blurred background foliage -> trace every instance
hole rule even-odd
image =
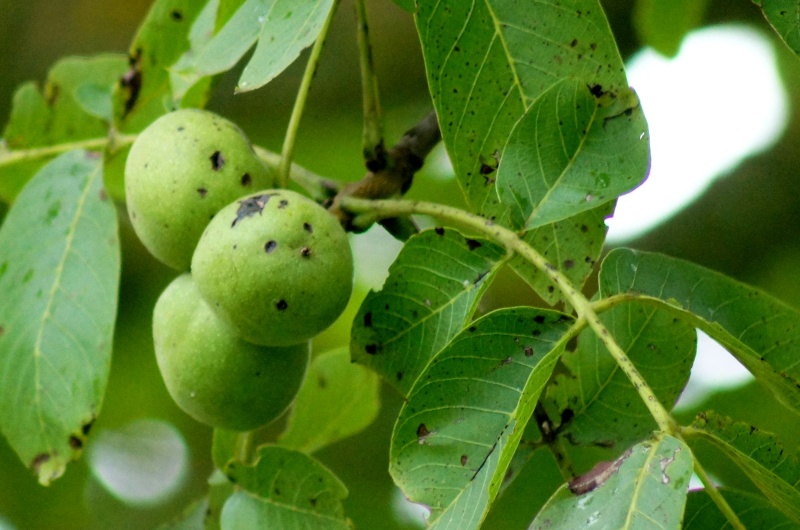
[[[105,403],[86,455],[49,488],[42,488],[4,442],[0,440],[0,528],[37,529],[153,528],[175,516],[186,505],[203,494],[210,471],[210,430],[187,417],[172,403],[157,372],[150,333],[152,307],[157,296],[175,274],[147,255],[123,220],[123,275],[113,365]],[[774,36],[757,7],[748,1],[710,0],[704,14],[675,22],[675,26],[741,23],[759,28],[776,44],[780,74],[789,90],[791,116],[783,136],[770,150],[745,161],[724,178],[716,181],[701,197],[661,225],[625,245],[687,259],[761,287],[795,307],[800,307],[800,205],[797,192],[800,176],[800,61]],[[0,0],[0,123],[6,123],[14,87],[27,80],[43,81],[50,66],[63,56],[125,51],[150,4],[149,0],[106,2],[99,0]],[[355,181],[364,174],[361,156],[361,101],[353,6],[344,0],[334,24],[299,132],[296,161],[321,175]],[[345,481],[351,493],[344,506],[358,529],[421,529],[423,516],[406,508],[387,472],[390,431],[400,406],[399,396],[387,387],[382,391],[383,407],[379,418],[367,431],[322,450],[317,456]],[[412,17],[389,0],[371,0],[368,6],[388,143],[392,142],[427,113],[431,106]],[[174,434],[147,450],[166,458],[180,458],[184,439],[188,464],[180,474],[162,479],[176,485],[171,492],[144,503],[114,492],[91,444],[142,419],[160,419],[175,427]],[[278,152],[307,54],[274,81],[256,92],[233,96],[240,67],[221,77],[208,107],[240,124],[254,142]],[[797,421],[785,421],[786,410],[752,382],[741,389],[717,391],[680,413],[685,422],[698,410],[713,409],[777,433],[788,447],[797,446],[800,430]],[[539,451],[497,503],[485,528],[525,528],[560,480],[551,456]],[[343,318],[314,342],[317,353],[347,342],[349,320],[369,288],[378,288],[398,244],[378,231],[353,238],[359,261],[357,293]],[[602,0],[624,59],[635,53],[652,27],[636,22],[656,2],[627,0]],[[441,145],[416,180],[409,195],[461,206],[463,199],[443,160]],[[511,273],[499,276],[480,309],[537,302],[534,295]],[[724,459],[701,447],[698,454],[712,473],[726,484],[752,490],[750,483]],[[651,39],[673,52],[677,37],[658,31]],[[759,98],[759,94],[739,93],[742,107]],[[263,434],[265,440],[278,431],[277,425]]]

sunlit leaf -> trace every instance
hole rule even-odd
[[[352,524],[344,515],[342,501],[347,495],[347,489],[335,475],[312,457],[303,453],[276,446],[264,446],[259,449],[258,461],[252,466],[234,462],[230,462],[225,473],[241,488],[228,499],[222,511],[221,524],[222,530],[236,530],[246,528],[279,528],[283,530],[308,529],[335,530],[352,528]]]
[[[759,290],[712,271],[691,263],[657,254],[621,249],[616,249],[608,254],[603,264],[600,276],[601,292],[606,296],[618,293],[625,293],[674,313],[691,324],[701,329],[730,352],[783,403],[796,412],[800,412],[800,365],[797,361],[797,352],[800,345],[800,312]]]
[[[737,464],[771,502],[779,509],[800,525],[800,463],[795,452],[784,448],[771,433],[767,433],[743,422],[736,422],[712,412],[700,413],[692,426],[691,434],[707,440],[723,451],[733,462]]]
[[[524,237],[525,241],[534,248],[565,275],[574,286],[581,286],[592,271],[595,263],[600,258],[607,229],[604,219],[613,213],[614,202],[612,201],[564,220],[552,223],[527,232]],[[529,262],[516,255],[510,262],[511,267],[545,300],[552,305],[564,300],[561,290],[556,289],[549,277]]]
[[[189,40],[189,47],[169,69],[171,89],[173,97],[178,100],[182,98],[192,89],[203,91],[208,83],[200,83],[206,77],[190,68],[202,48],[212,39],[219,10],[220,0],[208,0],[205,6],[195,19],[188,36]]]
[[[459,528],[476,528],[486,515],[485,509],[497,494],[526,424],[563,348],[566,333],[573,319],[560,313],[535,308],[515,308],[496,311],[473,322],[436,356],[412,389],[395,425],[390,454],[390,473],[409,499],[432,508],[431,521],[455,528],[445,521],[471,523]]]
[[[530,526],[530,530],[572,530],[588,527],[624,529],[680,529],[693,465],[692,453],[684,443],[670,436],[664,435],[639,444],[626,451],[617,461],[603,463],[586,474],[561,487],[551,498]]]
[[[509,207],[513,224],[531,229],[566,219],[616,199],[620,195],[636,187],[646,176],[649,165],[649,141],[646,122],[637,95],[629,89],[610,94],[598,84],[588,85],[584,80],[564,79],[546,90],[529,108],[512,131],[504,150],[496,179],[496,185],[501,201]]]
[[[192,59],[181,64],[179,73],[186,76],[201,75],[211,75],[230,70],[255,43],[255,50],[240,77],[237,91],[253,90],[266,84],[292,63],[306,47],[310,46],[316,39],[332,7],[333,0],[316,0],[301,2],[294,0],[247,0],[230,13],[233,6],[226,6],[227,21],[207,44],[202,47]]]
[[[796,528],[794,523],[762,497],[745,492],[724,488],[719,491],[747,529],[772,530]],[[684,521],[684,530],[728,530],[732,526],[704,490],[689,491],[687,500]]]
[[[763,14],[770,24],[791,50],[800,55],[800,0],[752,0],[762,8]]]
[[[502,248],[488,240],[466,237],[452,229],[437,228],[424,231],[409,239],[390,268],[388,277],[381,291],[370,293],[363,302],[353,324],[351,340],[351,353],[353,360],[374,370],[405,395],[432,357],[458,333],[472,314],[481,295],[491,282],[505,255]]]
[[[101,406],[108,376],[117,300],[120,266],[116,211],[102,188],[102,161],[99,156],[83,151],[72,151],[60,156],[42,169],[23,189],[0,230],[0,409],[0,428],[24,464],[31,468],[43,485],[62,475],[68,462],[78,457]]]
[[[673,57],[678,53],[681,43],[685,35],[701,23],[709,0],[637,0],[633,14],[634,27],[642,44],[653,48],[664,56]]]
[[[107,112],[111,105],[111,95],[113,88],[127,67],[124,55],[106,54],[93,57],[68,57],[55,64],[49,72],[44,87],[40,90],[36,83],[31,82],[21,85],[14,94],[10,116],[3,135],[10,154],[17,150],[41,147],[92,139],[102,139],[107,136],[109,127]],[[0,150],[0,199],[11,202],[22,187],[52,156],[21,164],[3,165],[3,154]]]
[[[586,329],[580,334],[576,351],[563,353],[562,360],[569,373],[557,376],[548,389],[546,403],[550,417],[563,422],[560,431],[572,445],[593,445],[616,449],[617,454],[626,447],[645,438],[658,427],[637,391],[593,330]],[[671,409],[688,381],[696,350],[696,334],[693,327],[672,315],[641,303],[632,302],[612,309],[602,314],[600,318],[638,371],[648,383],[661,404]]]
[[[567,78],[580,79],[588,86],[599,85],[606,93],[621,94],[628,88],[621,59],[604,13],[597,0],[578,0],[530,2],[521,3],[504,0],[419,0],[416,19],[431,90],[442,130],[443,139],[454,165],[456,175],[471,208],[488,216],[504,217],[507,209],[500,204],[495,185],[499,159],[512,128],[534,102],[554,85]]]
[[[314,358],[293,406],[286,429],[279,438],[279,444],[285,447],[310,453],[332,443],[357,433],[367,427],[375,418],[379,410],[379,380],[376,374],[364,367],[351,363],[348,349],[344,348],[321,354]]]

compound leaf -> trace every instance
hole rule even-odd
[[[350,348],[353,360],[371,368],[405,395],[433,356],[457,334],[471,316],[478,301],[504,260],[505,252],[501,247],[487,240],[467,237],[452,229],[438,228],[424,231],[409,239],[390,268],[388,277],[381,292],[370,292],[362,304],[353,323]]]
[[[279,444],[285,447],[310,453],[332,443],[357,433],[367,427],[375,418],[379,410],[379,381],[377,375],[363,366],[351,363],[348,349],[344,348],[324,353],[314,358],[293,406],[286,429],[279,438]]]
[[[567,78],[580,79],[587,86],[599,85],[608,94],[624,94],[628,87],[622,62],[606,18],[597,0],[518,2],[510,0],[418,0],[416,18],[430,87],[446,147],[453,162],[457,178],[472,210],[488,216],[502,218],[508,208],[501,204],[497,193],[495,172],[507,140],[514,126],[537,99],[554,85]]]
[[[342,501],[347,495],[347,489],[333,473],[312,457],[304,453],[276,446],[263,446],[259,448],[257,461],[252,465],[230,462],[225,470],[228,477],[241,488],[226,501],[222,511],[221,526],[222,530],[232,530],[244,528],[279,528],[283,530],[307,529],[311,528],[325,530],[344,530],[352,528],[352,524],[344,515]]]
[[[409,499],[429,506],[432,511],[430,522],[445,528],[477,528],[498,491],[534,406],[562,351],[572,319],[562,313],[526,307],[497,310],[475,321],[457,336],[436,356],[411,390],[394,428],[390,453],[390,474]]]
[[[797,361],[797,350],[800,343],[800,312],[759,290],[712,271],[691,263],[657,254],[616,248],[606,256],[600,275],[600,290],[604,296],[624,293],[673,313],[708,334],[732,354],[785,405],[795,412],[800,412],[800,365]]]
[[[790,452],[783,447],[771,433],[767,433],[743,422],[736,422],[712,412],[705,412],[698,415],[689,433],[707,440],[720,449],[737,464],[770,501],[773,505],[800,525],[800,464],[794,451]]]
[[[530,530],[570,530],[586,527],[625,529],[681,529],[689,482],[693,469],[693,458],[690,450],[682,441],[667,435],[635,445],[615,461],[601,463],[591,471],[563,486],[551,497],[530,526]]]
[[[77,458],[101,406],[108,375],[117,303],[120,263],[116,210],[102,188],[102,159],[95,154],[82,151],[70,151],[50,162],[23,189],[0,230],[0,406],[5,411],[0,418],[0,428],[22,461],[34,471],[41,483],[47,484],[62,474],[68,462]]]
[[[796,0],[754,0],[754,3],[760,6],[765,17],[770,24],[781,38],[795,54],[800,55],[800,1]]]

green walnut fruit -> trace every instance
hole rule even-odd
[[[185,273],[173,281],[161,295],[154,309],[153,333],[157,362],[168,391],[178,406],[195,419],[212,427],[240,431],[252,430],[268,423],[281,415],[295,398],[307,369],[310,353],[308,341],[285,347],[268,347],[258,346],[241,340],[231,328],[217,317],[203,300],[191,276]]]
[[[138,236],[148,250],[161,261],[178,270],[187,270],[196,244],[208,222],[218,210],[238,197],[272,185],[274,175],[255,155],[248,139],[236,125],[213,113],[196,109],[181,109],[160,117],[144,130],[134,143],[127,158],[125,170],[125,184],[127,205],[132,224]]]
[[[223,208],[208,225],[197,246],[192,261],[192,273],[200,291],[213,310],[234,327],[243,339],[254,343],[269,346],[283,346],[311,338],[332,324],[345,308],[352,292],[353,262],[347,235],[335,218],[315,202],[295,192],[278,189],[262,191],[242,198]]]

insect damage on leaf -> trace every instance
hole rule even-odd
[[[629,449],[617,459],[613,461],[603,461],[599,462],[588,472],[574,478],[569,482],[568,486],[571,492],[576,495],[583,495],[596,489],[606,482],[621,466],[624,461],[630,456],[631,450]]]

